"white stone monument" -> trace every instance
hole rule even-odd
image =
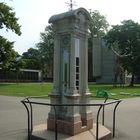
[[[90,20],[90,14],[83,8],[78,9],[74,10],[64,13],[52,16],[48,22],[53,24],[55,31],[55,36],[54,59],[54,81],[53,90],[50,95],[51,103],[62,104],[73,104],[80,103],[84,104],[89,103],[89,99],[90,95],[88,88],[88,32]],[[57,112],[58,126],[58,131],[68,134],[73,135],[83,132],[92,128],[93,126],[93,116],[91,110],[90,112],[90,107],[84,106],[85,107],[73,106],[70,107],[66,106],[60,106],[56,108]],[[55,109],[51,108],[48,118],[47,124],[48,130],[55,130],[55,125],[54,110]]]

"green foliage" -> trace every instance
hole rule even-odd
[[[124,20],[121,25],[117,25],[112,27],[112,28],[108,33],[105,38],[107,40],[107,44],[110,48],[113,47],[116,51],[117,49],[117,53],[121,58],[123,63],[123,67],[130,73],[133,75],[138,75],[140,74],[140,24],[133,22],[135,21],[129,20]],[[133,80],[135,79],[132,79],[131,83],[133,86]],[[133,76],[131,77],[135,78]]]
[[[15,12],[12,11],[13,9],[4,3],[2,2],[0,2],[0,29],[4,28],[5,26],[7,30],[9,29],[15,32],[16,34],[21,35],[20,27],[18,23],[17,24],[18,18],[15,17]]]
[[[103,37],[106,33],[108,30],[109,25],[107,21],[105,16],[100,14],[99,11],[95,10],[96,11],[90,11],[91,19],[90,30],[92,38],[93,37]]]
[[[38,55],[39,51],[38,50],[33,48],[29,48],[28,51],[23,53],[22,56],[23,59],[36,59]]]
[[[50,75],[48,76],[52,77],[53,65],[53,58],[54,54],[53,56],[54,48],[54,32],[53,27],[54,26],[50,25],[45,28],[45,32],[44,32],[40,34],[41,40],[37,45],[36,47],[38,48],[40,61],[43,74],[44,75]]]
[[[13,62],[14,61],[16,57],[16,53],[13,48],[13,42],[10,42],[6,39],[1,36],[0,37],[0,64],[1,66],[0,67],[4,69],[8,69],[10,66],[12,61]]]
[[[14,70],[15,70],[16,74],[16,79],[18,83],[18,78],[20,73],[23,73],[19,70],[25,67],[25,61],[24,63],[23,58],[22,60],[20,55],[17,54],[19,53],[16,54],[16,58],[11,64],[11,69]]]
[[[28,50],[28,51],[23,53],[22,56],[22,60],[23,60],[25,64],[24,63],[24,68],[31,69],[41,69],[40,59],[39,55],[40,57],[39,51],[37,49],[31,48],[29,49]]]
[[[24,63],[24,68],[27,69],[36,69],[36,70],[40,69],[40,62],[36,59],[22,59]]]
[[[50,77],[52,78],[53,66],[53,59],[54,43],[54,34],[53,27],[50,25],[46,27],[44,32],[42,33],[40,33],[40,38],[41,38],[40,42],[36,44],[36,48],[38,49],[34,49],[32,48],[28,49],[28,51],[23,53],[22,56],[23,61],[24,59],[25,64],[25,68],[32,69],[38,69],[42,70],[43,76],[43,78]]]
[[[17,24],[18,19],[15,17],[15,13],[12,11],[13,9],[4,3],[2,2],[0,2],[0,29],[6,28],[7,32],[10,29],[11,30],[16,33],[16,34],[21,35],[20,27],[18,23]],[[14,62],[16,57],[16,53],[13,48],[14,42],[11,42],[4,38],[5,37],[0,36],[0,67],[3,69],[10,69],[8,68],[12,67],[13,63]]]

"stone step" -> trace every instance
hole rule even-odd
[[[32,140],[55,140],[55,133],[52,131],[47,130],[47,124],[41,124],[36,126],[35,125],[32,135]],[[96,124],[93,124],[93,128],[89,130],[73,136],[68,135],[60,133],[58,133],[58,140],[96,140],[95,136],[96,132]],[[109,130],[105,127],[100,124],[99,125],[99,140],[107,140],[111,139],[111,131]]]

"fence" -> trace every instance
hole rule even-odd
[[[21,101],[25,107],[27,111],[28,121],[27,120],[28,124],[28,140],[31,140],[32,139],[33,125],[33,106],[32,106],[33,104],[40,105],[49,106],[54,108],[55,118],[55,140],[58,140],[57,124],[56,107],[59,106],[88,106],[95,107],[93,106],[99,107],[98,112],[97,110],[96,125],[96,140],[99,140],[99,118],[101,110],[102,110],[102,125],[104,125],[105,115],[104,116],[105,112],[105,106],[106,106],[110,105],[115,104],[113,111],[113,139],[115,136],[115,132],[116,116],[116,110],[119,104],[122,100],[108,97],[104,98],[104,101],[102,103],[80,104],[56,104],[46,103],[42,102],[30,101],[30,99],[37,98],[43,98],[47,96],[37,96],[35,97],[31,97],[25,98],[25,99]],[[113,99],[110,101],[108,101],[108,99]]]

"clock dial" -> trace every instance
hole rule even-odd
[[[69,36],[65,36],[62,41],[63,43],[63,45],[69,45],[70,44],[70,40]]]

